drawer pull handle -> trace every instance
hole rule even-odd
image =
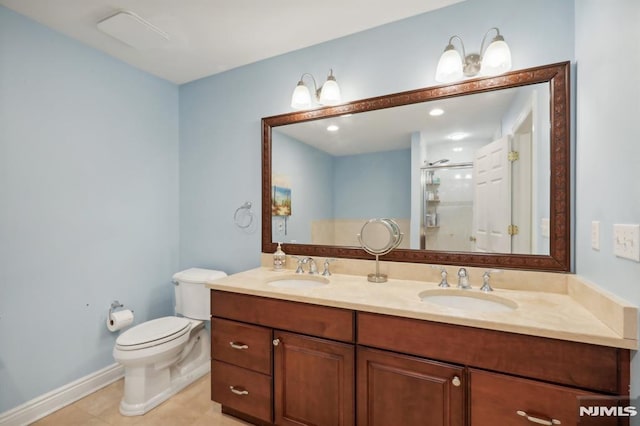
[[[550,426],[554,425],[558,425],[561,424],[561,420],[551,419],[545,419],[533,416],[530,415],[523,411],[519,410],[516,413],[520,416],[526,417],[528,421],[538,424]]]
[[[273,345],[274,346],[278,346],[280,342],[280,340],[281,339],[277,338],[272,341]]]
[[[241,388],[237,388],[231,385],[229,387],[231,391],[232,392],[237,395],[241,395],[242,396],[247,395],[250,393],[245,389]]]
[[[230,346],[235,349],[242,350],[248,349],[249,347],[248,345],[238,342],[229,342]]]
[[[452,384],[456,387],[459,387],[461,385],[461,381],[459,377],[458,376],[454,376],[452,380]]]

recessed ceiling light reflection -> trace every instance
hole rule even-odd
[[[472,179],[472,174],[466,174],[465,177],[465,179],[469,179],[468,180]]]
[[[339,117],[345,118],[350,117],[354,114],[349,113],[348,114],[344,114]]]
[[[447,138],[451,140],[458,141],[463,139],[470,135],[469,134],[464,132],[456,132],[447,136]]]
[[[332,124],[333,125],[329,125],[326,130],[330,132],[335,132],[339,130],[339,126]]]
[[[455,152],[462,152],[463,150],[463,148],[461,147],[456,147],[452,148],[452,151]]]
[[[431,110],[430,109],[429,115],[432,116],[440,116],[444,114],[444,110],[440,108],[435,108]]]
[[[462,179],[462,175],[461,174],[457,174],[453,177],[456,179]]]

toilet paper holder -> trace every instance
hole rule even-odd
[[[118,301],[116,300],[112,302],[109,311],[109,320],[113,320],[112,315],[115,310],[119,308],[123,308],[125,306]]]

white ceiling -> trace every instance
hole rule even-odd
[[[408,105],[392,108],[376,110],[350,116],[308,121],[274,128],[274,133],[280,132],[334,156],[341,156],[406,149],[411,146],[411,134],[416,131],[421,131],[423,140],[427,145],[450,143],[453,147],[457,143],[449,139],[450,134],[462,132],[466,134],[466,140],[491,142],[501,127],[503,119],[516,98],[536,87],[549,91],[547,82],[538,85],[513,88]],[[437,117],[431,117],[428,112],[435,107],[443,109],[445,114]],[[339,131],[329,132],[326,127],[331,124],[339,126]]]
[[[291,0],[24,0],[0,0],[0,4],[138,68],[175,83],[180,84],[254,62],[450,5],[464,0],[334,0],[311,1]],[[169,41],[164,47],[138,50],[99,31],[96,26],[97,22],[121,10],[133,12],[168,34]]]

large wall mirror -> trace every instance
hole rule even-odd
[[[263,157],[262,252],[275,252],[277,242],[283,242],[286,253],[332,257],[371,258],[359,245],[357,235],[363,223],[372,218],[392,218],[399,224],[405,236],[399,248],[384,256],[382,260],[560,271],[570,271],[569,62],[512,72],[496,77],[482,78],[357,101],[344,105],[263,118]]]

